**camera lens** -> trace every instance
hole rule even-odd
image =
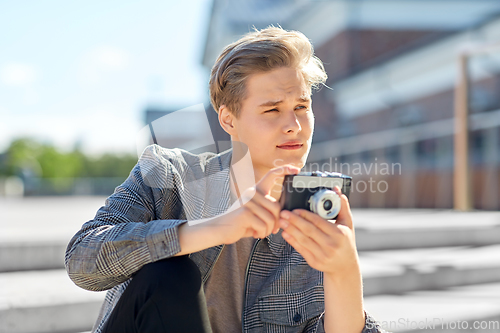
[[[340,210],[341,203],[340,202],[340,197],[336,193],[331,190],[327,189],[322,189],[312,195],[309,199],[309,207],[311,211],[317,214],[323,218],[329,220],[334,219],[338,214]]]
[[[323,208],[327,211],[329,211],[332,207],[333,206],[332,201],[328,199],[329,200],[325,200],[323,204]]]

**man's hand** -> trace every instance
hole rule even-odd
[[[282,234],[284,239],[300,253],[311,267],[324,272],[325,318],[325,331],[332,333],[340,332],[345,333],[353,332],[357,333],[362,331],[365,321],[362,294],[362,283],[356,247],[352,216],[347,197],[342,194],[339,187],[335,187],[335,192],[341,196],[341,209],[335,223],[330,222],[309,211],[298,209],[292,212],[286,211],[281,212],[280,226],[284,229]]]
[[[270,195],[275,185],[281,186],[285,175],[290,174],[297,174],[301,169],[290,165],[280,167],[271,169],[255,186],[244,191],[239,200],[233,204],[228,213],[221,216],[214,222],[225,235],[224,240],[224,244],[230,244],[235,242],[242,238],[246,237],[263,238],[272,233],[277,233],[279,230],[279,215],[281,208],[279,202]]]
[[[334,191],[341,197],[341,209],[335,223],[330,222],[311,212],[303,209],[297,209],[293,211],[282,211],[280,215],[280,225],[283,230],[282,237],[301,254],[310,266],[331,276],[359,271],[359,267],[352,218],[348,200],[346,196],[342,194],[339,187],[335,187]]]
[[[232,244],[245,237],[263,238],[267,236],[272,232],[277,233],[279,230],[279,215],[281,208],[278,202],[270,195],[275,185],[281,186],[285,175],[290,174],[297,174],[301,169],[290,165],[287,165],[270,170],[258,183],[255,187],[245,190],[240,199],[225,213],[215,217],[197,221],[191,225],[188,223],[179,226],[178,232],[181,251],[175,255],[178,256],[196,252],[215,246],[222,244]]]

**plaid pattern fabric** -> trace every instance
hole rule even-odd
[[[173,256],[181,250],[177,232],[179,226],[187,221],[211,217],[224,213],[230,207],[229,168],[231,157],[230,150],[217,155],[210,153],[195,155],[179,149],[166,149],[153,144],[147,148],[125,182],[119,186],[98,211],[94,219],[84,224],[81,229],[71,240],[67,247],[65,264],[70,277],[79,287],[94,291],[109,290],[92,332],[100,332],[114,307],[130,281],[131,276],[145,264]],[[242,319],[242,332],[324,332],[324,310],[323,273],[309,267],[303,257],[282,238],[281,232],[258,240],[255,244],[248,262]],[[189,255],[199,268],[205,283],[223,247],[220,245]],[[363,333],[384,332],[368,313]]]

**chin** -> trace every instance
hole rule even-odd
[[[306,157],[302,157],[304,158],[278,158],[273,161],[273,163],[272,168],[279,167],[290,164],[294,166],[298,167],[302,169],[305,165]]]

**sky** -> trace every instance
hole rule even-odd
[[[178,109],[208,101],[208,69],[202,67],[201,60],[212,2],[211,0],[189,0],[183,1],[161,0],[130,1],[126,0],[86,1],[82,2],[57,0],[31,1],[16,1],[0,0],[0,153],[4,150],[14,138],[28,136],[54,144],[64,150],[72,149],[77,142],[88,154],[136,152],[136,134],[144,125],[144,109],[148,106],[161,106]]]

